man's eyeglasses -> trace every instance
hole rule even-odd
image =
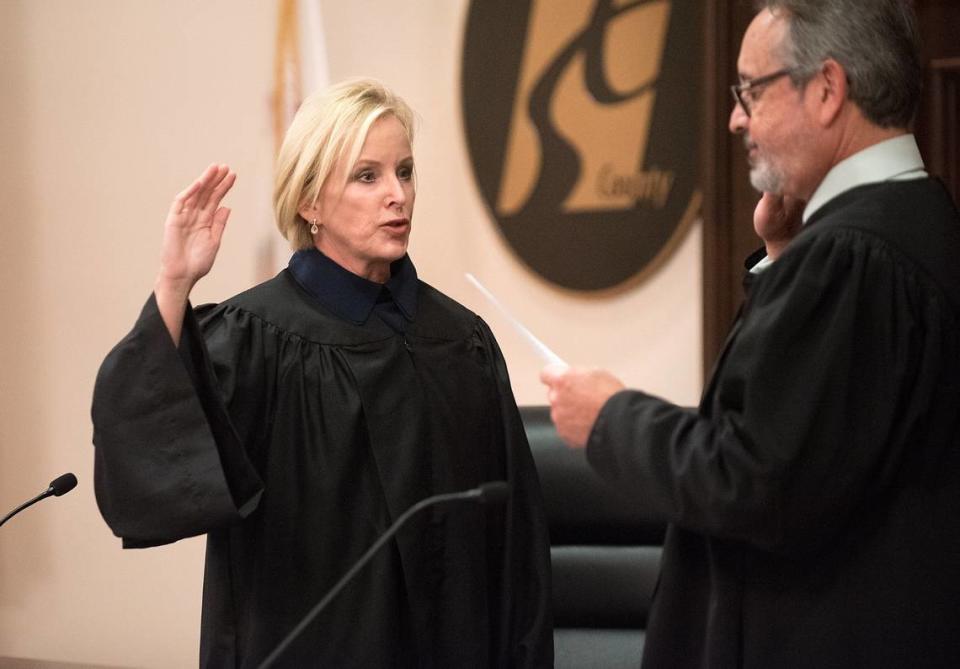
[[[729,86],[735,100],[741,107],[749,118],[751,115],[750,103],[755,101],[758,96],[758,89],[784,76],[791,74],[794,68],[785,68],[760,77]]]

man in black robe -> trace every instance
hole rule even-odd
[[[772,0],[765,2],[744,36],[730,129],[744,136],[756,189],[805,201],[802,228],[779,258],[754,278],[748,300],[695,412],[641,392],[627,390],[605,371],[547,369],[543,374],[559,433],[573,446],[585,446],[590,463],[604,478],[670,524],[643,659],[645,667],[960,667],[960,249],[960,215],[943,186],[928,176],[909,130],[921,87],[915,21],[906,4],[897,0]]]

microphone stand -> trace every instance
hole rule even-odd
[[[459,492],[442,494],[426,498],[408,508],[341,578],[269,655],[258,665],[258,669],[266,669],[272,665],[287,648],[307,627],[351,580],[396,533],[410,518],[425,508],[450,502],[473,501],[484,503],[502,503],[509,495],[509,486],[506,482],[497,481],[483,484],[477,488]]]
[[[5,516],[0,523],[0,527],[11,518],[18,513],[32,505],[40,501],[49,495],[46,491],[29,500],[21,504]]]

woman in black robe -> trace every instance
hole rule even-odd
[[[411,110],[378,82],[353,80],[305,101],[292,123],[278,157],[275,196],[278,225],[295,250],[288,268],[272,279],[222,303],[193,309],[187,300],[193,285],[211,269],[230,210],[220,204],[236,178],[224,165],[214,165],[173,201],[165,226],[160,275],[135,327],[108,355],[98,375],[93,403],[96,495],[104,519],[127,548],[155,546],[207,533],[201,640],[201,666],[253,667],[263,660],[401,513],[423,498],[505,479],[513,491],[505,506],[449,505],[416,515],[278,659],[282,667],[546,667],[552,665],[548,539],[536,474],[499,349],[487,325],[478,317],[420,280],[406,253],[414,201]]]

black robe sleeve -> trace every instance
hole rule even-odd
[[[713,379],[700,411],[686,410],[642,392],[623,391],[608,400],[588,440],[588,459],[599,472],[667,521],[712,536],[742,540],[760,548],[779,551],[815,550],[838,533],[864,505],[890,485],[932,402],[942,362],[954,354],[942,334],[951,330],[947,305],[924,286],[916,271],[871,237],[849,231],[798,238],[788,252],[757,279],[739,330]]]
[[[123,539],[125,548],[144,547],[168,543],[238,521],[255,508],[263,490],[258,476],[248,460],[226,412],[192,309],[187,310],[180,349],[175,348],[151,295],[132,331],[110,352],[97,375],[92,412],[95,449],[95,491],[100,511],[114,533]]]
[[[507,609],[500,614],[501,638],[508,640],[505,657],[501,658],[496,666],[537,668],[553,666],[553,636],[551,575],[548,528],[538,477],[517,405],[513,396],[504,358],[488,326],[478,318],[479,333],[492,365],[498,391],[500,419],[502,425],[511,494],[508,504],[506,534],[510,539],[504,549],[504,572],[512,581],[506,586],[512,597],[503,597],[502,604]]]

